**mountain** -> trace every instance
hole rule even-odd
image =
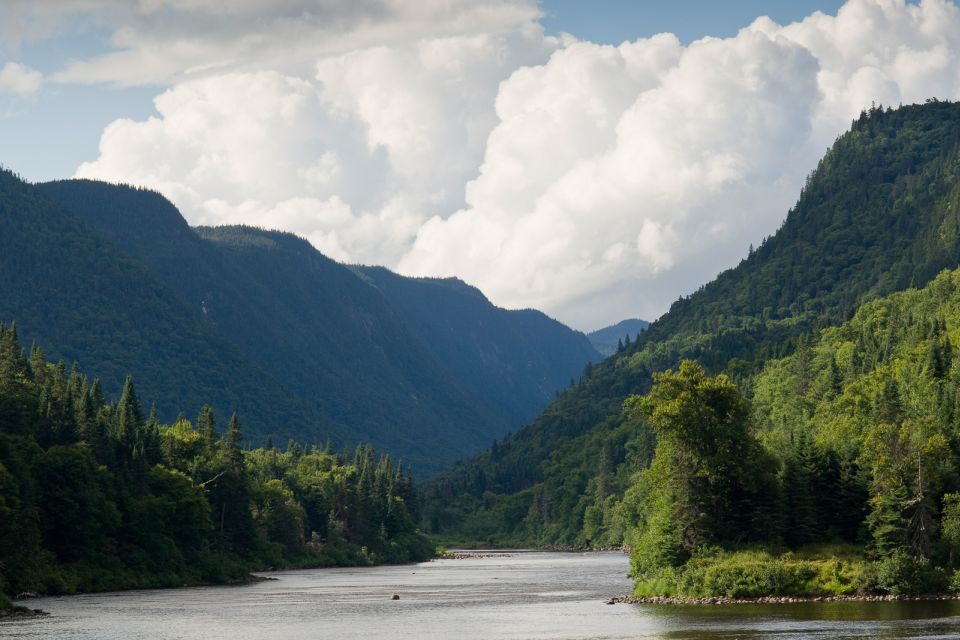
[[[597,330],[587,334],[587,338],[598,352],[605,357],[613,355],[623,348],[624,343],[628,344],[651,324],[647,321],[639,319],[626,319],[615,324]]]
[[[601,359],[586,337],[578,332],[573,335],[568,327],[534,310],[505,310],[491,305],[479,290],[457,279],[406,278],[379,267],[357,267],[357,271],[379,290],[415,336],[452,376],[459,376],[469,396],[494,412],[498,421],[518,426],[515,416],[523,416],[523,423],[533,419],[573,377],[581,375],[587,363]]]
[[[243,416],[253,440],[267,437],[313,439],[342,436],[331,425],[228,341],[197,310],[185,304],[175,291],[143,265],[31,185],[4,171],[0,173],[0,318],[17,321],[22,342],[44,345],[49,359],[83,363],[101,375],[105,394],[118,395],[127,374],[136,370],[146,408],[155,403],[175,415],[180,410],[194,416],[203,403],[211,403],[222,425],[234,411]]]
[[[496,308],[476,290],[456,280],[408,279],[382,269],[342,265],[325,257],[305,241],[290,234],[243,227],[191,228],[168,200],[150,191],[91,181],[69,180],[22,187],[96,237],[95,241],[122,256],[174,301],[177,317],[187,318],[246,362],[222,370],[220,385],[230,390],[223,376],[240,367],[272,382],[305,417],[298,423],[243,414],[253,439],[270,436],[323,442],[329,435],[338,446],[368,441],[424,474],[437,471],[454,460],[477,451],[534,416],[591,361],[600,358],[584,336],[535,311],[508,311]],[[114,368],[104,368],[96,356],[104,342],[94,338],[83,353],[74,353],[70,333],[56,331],[60,322],[71,322],[67,308],[47,315],[42,327],[20,318],[18,305],[10,303],[0,314],[17,319],[23,335],[57,347],[57,355],[89,363],[92,369],[113,374],[111,390],[116,390],[134,353],[114,358]],[[145,396],[160,406],[193,414],[200,405],[170,396],[148,368],[137,382]],[[137,344],[139,362],[151,362],[153,353],[165,349],[164,332],[158,329],[153,340]],[[98,279],[94,263],[83,266],[86,283]],[[198,368],[199,361],[178,363],[180,369]],[[245,402],[269,407],[248,392]],[[38,274],[26,269],[20,277],[31,282]],[[141,322],[172,322],[165,314]],[[129,328],[124,325],[116,335],[122,344]],[[77,284],[75,294],[84,295],[87,284]]]
[[[873,108],[860,116],[821,160],[778,232],[742,261],[690,296],[682,297],[629,347],[590,369],[590,375],[564,393],[528,426],[507,437],[490,450],[454,467],[425,487],[426,515],[433,530],[449,536],[509,543],[610,543],[622,540],[627,523],[610,510],[631,486],[633,474],[649,465],[654,453],[654,437],[645,422],[622,408],[627,396],[649,391],[652,373],[676,366],[684,358],[696,359],[712,372],[725,371],[747,391],[766,360],[791,354],[801,336],[849,319],[860,305],[895,291],[927,283],[943,268],[956,268],[960,257],[960,104],[932,101],[894,109]]]

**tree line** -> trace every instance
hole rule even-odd
[[[417,529],[418,508],[416,491],[410,474],[368,445],[359,445],[351,455],[291,441],[283,451],[270,444],[260,449],[244,450],[240,420],[234,414],[224,428],[208,405],[202,408],[194,422],[181,415],[171,424],[159,423],[155,408],[145,413],[129,376],[117,401],[108,401],[97,378],[91,382],[76,366],[48,362],[37,345],[28,353],[20,346],[15,325],[0,325],[0,593],[61,593],[230,581],[244,578],[250,570],[296,566],[349,565],[420,560],[432,556],[433,546]]]

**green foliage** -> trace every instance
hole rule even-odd
[[[949,585],[942,567],[933,566],[929,558],[911,555],[903,549],[896,549],[881,559],[867,565],[862,582],[863,591],[887,593],[895,595],[908,594],[925,594],[941,592]]]
[[[640,482],[647,485],[635,550],[631,557],[633,574],[638,580],[665,567],[684,565],[703,546],[762,539],[769,531],[769,525],[761,530],[759,523],[769,520],[764,495],[774,493],[774,477],[768,472],[771,463],[747,428],[749,405],[726,375],[709,377],[699,365],[691,361],[683,361],[678,370],[655,374],[653,387],[648,396],[631,398],[628,403],[646,416],[658,436],[653,465],[641,474]]]
[[[305,453],[299,445],[282,454],[274,449],[242,450],[241,424],[234,414],[224,438],[214,438],[212,410],[201,410],[202,433],[181,415],[172,425],[159,424],[153,415],[145,421],[132,378],[128,377],[118,402],[111,403],[74,367],[68,375],[64,364],[49,365],[38,348],[28,360],[19,346],[13,327],[0,326],[0,453],[0,593],[36,592],[61,593],[234,580],[255,568],[414,561],[432,556],[432,543],[417,530],[416,495],[412,479],[385,456],[376,459],[372,447],[363,445],[354,459],[313,448]]]
[[[695,598],[712,597],[748,598],[770,596],[828,596],[849,595],[864,590],[867,563],[857,557],[799,557],[791,553],[776,555],[763,551],[722,552],[715,549],[704,549],[680,568],[669,567],[637,581],[634,592],[636,596],[665,595]]]
[[[861,466],[873,463],[859,456],[863,435],[874,421],[882,387],[866,381],[850,382],[886,360],[902,328],[924,319],[929,340],[895,373],[907,414],[891,424],[899,427],[921,398],[934,410],[911,428],[923,434],[910,449],[924,449],[934,412],[939,425],[956,414],[957,394],[950,381],[955,371],[953,348],[958,338],[933,309],[898,308],[874,330],[855,331],[835,349],[823,350],[812,338],[822,329],[848,320],[864,304],[910,286],[923,286],[945,268],[957,267],[960,248],[960,104],[935,102],[892,110],[875,108],[861,115],[819,163],[780,229],[734,268],[675,304],[634,342],[595,367],[554,402],[531,425],[497,442],[497,448],[461,463],[425,486],[426,527],[443,535],[469,539],[475,526],[519,494],[540,496],[536,511],[484,532],[487,539],[570,544],[599,541],[607,545],[633,541],[631,530],[642,516],[645,487],[640,473],[653,459],[651,427],[622,409],[625,398],[650,391],[654,372],[676,367],[684,358],[698,361],[710,373],[725,371],[755,403],[760,441],[777,462],[779,496],[765,496],[765,501],[790,505],[770,521],[770,537],[795,546],[822,537],[852,541],[869,534],[864,524],[871,484]],[[913,546],[936,545],[935,535],[917,535],[923,522],[937,518],[935,492],[925,485],[921,493],[907,470],[909,453],[896,465],[909,502],[924,497],[900,513]],[[606,487],[613,499],[595,500],[600,451],[609,451],[615,463]],[[953,471],[942,469],[936,474],[946,482]],[[915,373],[923,376],[923,385],[910,382]],[[796,350],[798,358],[781,360]],[[895,403],[883,409],[896,413]]]

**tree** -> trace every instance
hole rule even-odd
[[[628,399],[628,405],[647,419],[657,434],[656,452],[651,468],[642,474],[648,495],[645,517],[634,557],[634,570],[641,573],[665,564],[682,565],[701,545],[728,542],[755,535],[752,523],[761,521],[755,514],[764,503],[763,494],[773,489],[772,479],[763,469],[765,456],[748,428],[749,405],[726,375],[708,377],[699,364],[685,359],[676,372],[670,370],[654,375],[654,386],[646,397]]]
[[[200,434],[204,442],[208,453],[212,453],[215,449],[218,437],[216,431],[215,419],[213,409],[208,405],[203,405],[201,408],[197,418],[197,430]]]

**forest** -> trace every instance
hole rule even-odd
[[[513,545],[632,546],[637,594],[893,593],[947,589],[953,577],[956,538],[955,419],[955,273],[960,253],[960,105],[933,100],[897,109],[876,106],[863,113],[822,159],[780,229],[735,267],[671,307],[670,311],[601,364],[590,368],[534,422],[424,485],[424,527],[450,541]],[[808,372],[791,384],[784,372],[792,366]],[[843,331],[849,336],[844,344],[831,342]],[[702,422],[691,432],[685,419]]]
[[[159,423],[155,407],[145,412],[129,376],[117,401],[106,399],[100,381],[83,375],[75,363],[69,370],[63,361],[49,363],[38,345],[28,351],[19,344],[16,325],[0,325],[0,606],[9,606],[9,597],[26,591],[50,594],[243,581],[253,569],[408,562],[432,557],[435,547],[418,529],[417,493],[410,473],[364,444],[349,454],[290,441],[282,451],[272,445],[246,450],[238,416],[222,422],[206,405],[193,422],[181,415],[171,424]]]
[[[960,338],[960,271],[944,272],[922,290],[913,289],[864,305],[850,321],[810,338],[802,337],[791,357],[769,361],[753,384],[753,399],[748,399],[725,374],[709,377],[697,363],[684,360],[677,370],[656,374],[650,394],[629,398],[626,410],[638,413],[655,432],[657,441],[652,466],[638,473],[618,508],[638,526],[627,535],[633,546],[632,564],[638,594],[665,593],[688,595],[845,594],[858,592],[925,593],[960,590],[957,562],[960,549],[960,367],[955,367],[954,343]]]

